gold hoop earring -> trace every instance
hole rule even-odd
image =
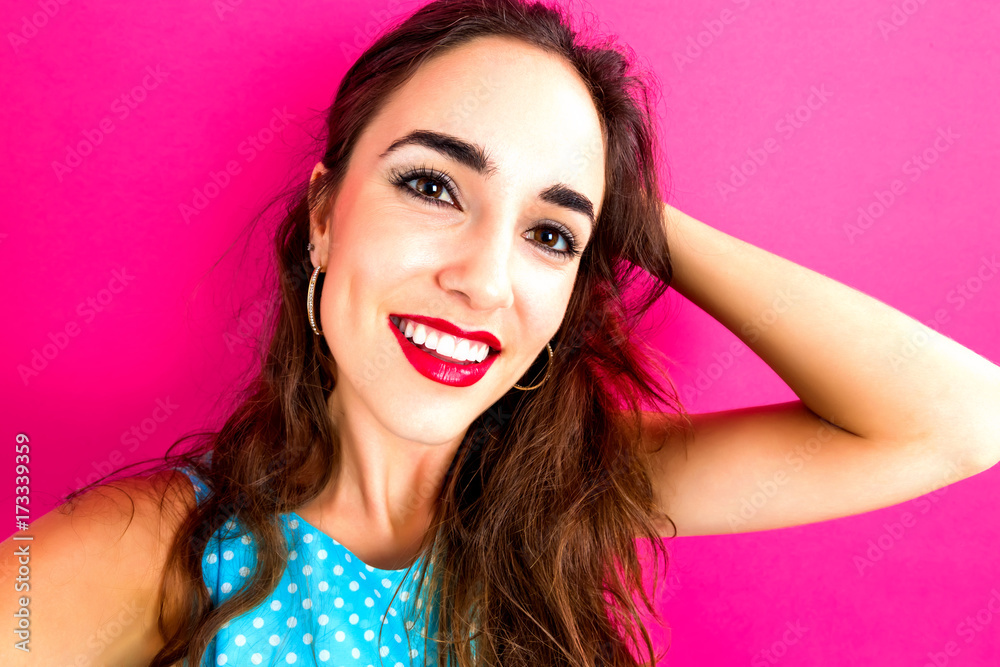
[[[548,361],[546,365],[546,370],[545,375],[539,383],[529,387],[522,387],[515,383],[513,387],[520,390],[527,391],[535,389],[543,384],[548,377],[551,366],[552,365],[553,353],[552,349],[549,343],[546,343],[546,349],[548,353]]]
[[[310,279],[307,296],[307,309],[309,321],[312,329],[316,335],[323,335],[317,326],[314,305],[314,298],[318,276],[325,267],[321,267],[317,266],[313,272]]]

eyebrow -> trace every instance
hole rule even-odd
[[[497,171],[497,166],[488,156],[485,149],[480,145],[466,141],[453,135],[429,130],[415,130],[394,141],[378,158],[382,159],[394,151],[407,145],[419,145],[433,150],[473,170],[487,179]],[[594,206],[590,199],[564,183],[558,182],[540,192],[538,196],[542,201],[580,213],[587,217],[592,227],[595,225]]]

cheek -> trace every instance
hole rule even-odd
[[[432,231],[427,220],[414,216],[413,212],[386,197],[370,196],[368,202],[352,203],[342,220],[346,223],[334,228],[333,242],[338,246],[335,250],[338,255],[359,264],[364,263],[374,271],[411,264],[421,252],[421,247],[427,245]]]
[[[549,340],[561,326],[572,291],[573,284],[571,280],[549,277],[548,278],[535,274],[532,280],[521,280],[521,288],[515,296],[521,301],[520,310],[525,329],[533,338],[537,337],[536,345],[544,346],[545,341]]]
[[[349,317],[365,310],[375,308],[407,283],[417,271],[426,268],[428,258],[417,238],[400,232],[403,226],[392,221],[399,220],[399,212],[385,211],[367,211],[363,216],[353,216],[349,223],[336,226],[333,231],[331,247],[324,285],[323,307],[330,310],[332,316]]]

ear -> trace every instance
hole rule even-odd
[[[310,210],[310,229],[309,238],[314,247],[310,254],[310,258],[314,267],[327,266],[330,226],[329,222],[332,212],[331,199]],[[321,161],[315,165],[310,178],[310,187],[311,189],[318,179],[328,171]]]

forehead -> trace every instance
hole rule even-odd
[[[599,117],[583,81],[568,62],[557,56],[513,38],[490,36],[458,46],[426,62],[390,99],[369,128],[379,154],[394,140],[415,129],[433,130],[451,134],[484,147],[489,158],[496,164],[499,180],[510,185],[537,188],[561,181],[587,194],[598,207],[604,190],[604,150]]]

